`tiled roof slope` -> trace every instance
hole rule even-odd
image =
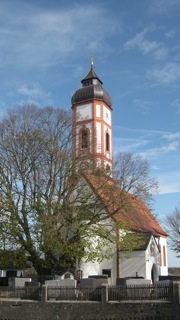
[[[155,236],[160,236],[167,237],[167,234],[159,224],[146,205],[143,200],[130,194],[123,191],[116,187],[112,179],[106,177],[101,175],[85,174],[84,176],[90,187],[94,191],[105,206],[106,210],[112,218],[113,218],[117,221],[122,223],[128,226],[132,231],[141,232],[151,232]]]

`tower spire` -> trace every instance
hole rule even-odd
[[[73,153],[74,159],[80,159],[89,163],[93,163],[93,168],[102,168],[111,172],[112,164],[112,100],[108,93],[103,89],[101,80],[99,79],[94,70],[93,56],[91,53],[90,58],[90,70],[86,76],[86,77],[81,80],[82,87],[77,90],[72,97],[72,107],[74,123],[73,124],[74,137],[73,144]]]
[[[94,64],[93,60],[94,54],[92,52],[90,55],[90,63],[91,69],[94,68]]]

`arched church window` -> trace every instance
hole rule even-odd
[[[81,133],[81,148],[83,149],[88,148],[88,130],[87,129],[83,129]]]
[[[110,134],[106,133],[106,151],[109,151],[110,148],[109,143],[109,135]]]

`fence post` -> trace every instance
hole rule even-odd
[[[180,281],[173,281],[173,301],[177,303],[180,303]]]
[[[41,290],[42,294],[41,301],[43,302],[47,302],[47,286],[46,285],[42,285],[42,292]]]
[[[101,303],[104,304],[108,302],[108,285],[106,284],[102,284],[101,289]]]

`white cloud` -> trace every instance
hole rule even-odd
[[[17,92],[19,96],[19,100],[18,104],[29,103],[33,103],[37,105],[43,104],[48,105],[54,104],[51,98],[51,94],[49,92],[45,92],[38,83],[31,84],[27,84],[25,83],[18,87]],[[23,99],[20,98],[23,97]]]
[[[146,115],[149,114],[150,109],[154,104],[153,102],[147,101],[140,99],[135,99],[134,98],[133,103],[136,109],[140,110],[142,113]]]
[[[141,53],[145,55],[149,54],[150,55],[156,60],[160,60],[165,58],[166,57],[168,53],[168,49],[161,43],[156,41],[150,41],[145,39],[145,35],[147,34],[148,30],[149,29],[145,29],[145,30],[135,35],[134,38],[129,39],[124,45],[125,50],[129,50],[134,48],[138,48]]]
[[[32,98],[36,98],[35,99],[45,94],[42,90],[41,91],[40,85],[36,84],[34,84],[30,86],[26,85],[28,84],[23,84],[22,86],[18,88],[18,93]]]
[[[162,147],[160,150],[161,151],[164,153],[168,153],[174,151],[176,151],[178,149],[179,145],[178,141],[175,141],[167,145]]]
[[[135,129],[119,127],[114,126],[114,133],[115,133],[113,141],[115,150],[120,150],[123,152],[131,152],[140,154],[142,157],[147,159],[152,162],[152,165],[158,167],[158,162],[161,158],[161,161],[166,161],[166,159],[172,156],[179,160],[180,133],[180,132],[173,133],[171,132],[160,131],[141,129]]]
[[[169,15],[171,11],[177,9],[177,7],[180,3],[180,0],[152,0],[149,2],[148,0],[148,3],[152,12],[159,14],[164,14]]]
[[[35,65],[41,67],[53,65],[60,62],[63,59],[68,59],[67,54],[79,54],[82,47],[86,49],[88,53],[92,50],[101,51],[107,49],[106,39],[120,30],[120,26],[108,16],[108,12],[102,6],[98,5],[85,4],[81,5],[73,5],[66,9],[61,6],[56,10],[47,10],[32,3],[14,1],[8,2],[0,2],[0,18],[2,25],[0,28],[0,62],[0,67],[12,65],[14,68],[17,64],[24,68],[31,67]],[[12,55],[14,58],[12,62]],[[7,54],[9,52],[12,54]]]
[[[180,27],[174,27],[172,28],[168,31],[165,33],[165,36],[169,39],[175,38],[174,37],[178,32],[179,34],[180,28]]]
[[[160,136],[160,137],[165,135],[166,134],[170,133],[166,131],[155,130],[151,130],[140,128],[136,129],[128,127],[118,126],[116,125],[112,127],[116,130],[122,131],[128,133],[126,134],[130,133],[134,135],[138,135],[142,137],[142,135],[145,136],[143,135],[150,137]]]
[[[170,193],[179,192],[180,188],[180,132],[169,132],[152,130],[128,128],[126,127],[115,126],[114,129],[115,136],[113,140],[113,148],[115,152],[120,150],[122,152],[131,152],[139,155],[143,158],[148,160],[150,167],[150,174],[157,179],[159,187],[159,194],[165,194]]]
[[[162,194],[174,193],[179,192],[180,188],[180,171],[169,171],[166,173],[167,172],[159,173],[158,175],[159,193]]]
[[[5,109],[5,105],[3,101],[0,101],[0,119],[4,116],[6,112]]]
[[[145,151],[141,152],[138,153],[144,158],[150,159],[150,160],[159,158],[159,157],[164,155],[170,153],[177,151],[179,145],[178,141],[174,141],[168,144],[165,144],[165,145],[153,148],[150,148]]]
[[[165,138],[169,140],[180,139],[180,132],[175,132],[177,133],[169,133],[164,135],[164,139]]]
[[[166,64],[162,67],[158,66],[153,69],[147,73],[147,77],[150,79],[151,79],[156,82],[166,86],[174,83],[178,80],[180,79],[180,64],[171,62]]]
[[[135,153],[140,149],[143,147],[143,148],[148,145],[148,140],[144,139],[122,138],[114,137],[113,140],[113,149],[115,153],[119,151],[124,152],[131,152]]]
[[[178,114],[179,112],[180,114],[180,99],[175,99],[177,100],[174,100],[171,104],[172,107],[176,108]]]

